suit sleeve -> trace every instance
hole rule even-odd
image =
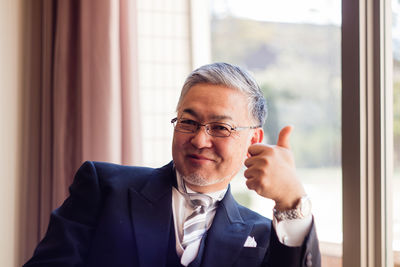
[[[102,202],[99,181],[94,164],[91,162],[85,162],[76,173],[74,181],[69,190],[71,194],[60,207],[52,212],[50,217],[50,221],[46,235],[36,248],[33,257],[22,267],[37,267],[42,266],[53,267],[77,267],[85,265],[85,259],[88,253],[91,243],[92,236],[95,228],[97,219]]]
[[[273,267],[277,267],[281,266],[290,267],[300,266],[305,267],[321,267],[321,257],[319,248],[319,244],[314,223],[313,220],[312,226],[302,245],[298,247],[292,247],[286,246],[280,242],[275,231],[274,227],[272,227],[272,230],[269,248],[265,257],[263,266]]]

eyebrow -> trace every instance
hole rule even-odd
[[[232,117],[227,115],[214,115],[216,114],[210,116],[211,121],[212,120],[229,120],[233,121]],[[199,114],[197,112],[190,108],[187,108],[182,111],[183,113],[187,113],[197,118],[199,117]]]

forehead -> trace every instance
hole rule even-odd
[[[248,99],[245,94],[237,89],[235,89],[219,85],[205,84],[197,84],[192,87],[183,98],[178,109],[178,114],[179,116],[186,113],[196,117],[201,120],[208,120],[213,119],[228,120],[240,122],[245,122],[249,120]]]

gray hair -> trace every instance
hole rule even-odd
[[[267,115],[267,110],[266,101],[256,81],[248,72],[241,68],[227,63],[213,63],[208,65],[205,65],[193,71],[186,79],[181,91],[181,94],[178,102],[177,109],[179,108],[183,98],[193,86],[203,83],[217,85],[225,86],[229,88],[236,89],[244,93],[248,98],[248,102],[249,112],[260,126],[264,125]]]

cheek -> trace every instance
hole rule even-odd
[[[176,154],[176,153],[179,153],[177,152],[181,150],[179,148],[180,146],[180,142],[179,138],[175,137],[177,136],[175,134],[172,141],[172,153],[175,158]]]
[[[223,155],[224,160],[234,164],[242,164],[245,159],[247,155],[248,146],[246,140],[238,140],[233,139],[232,142],[227,143],[220,151],[220,154]]]
[[[187,144],[189,140],[188,137],[188,135],[182,135],[178,133],[174,133],[173,139],[172,142],[172,151],[173,155],[176,155],[183,152],[184,151],[183,149],[186,143]]]

